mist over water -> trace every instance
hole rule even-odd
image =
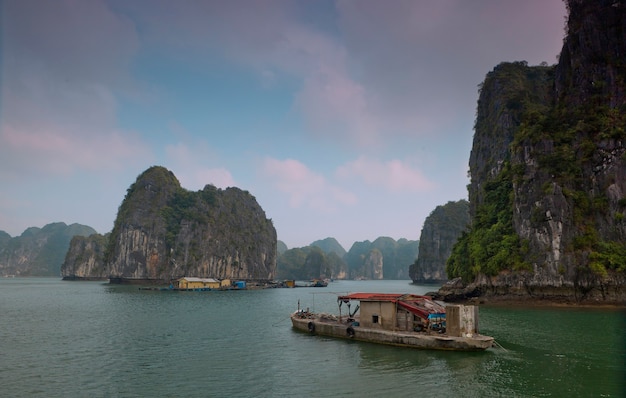
[[[213,292],[165,292],[140,290],[136,287],[110,285],[100,282],[65,282],[51,278],[1,278],[0,283],[0,395],[9,397],[34,396],[48,397],[171,396],[200,397],[363,396],[528,397],[549,396],[624,397],[625,330],[623,312],[611,309],[531,308],[480,307],[481,333],[494,336],[504,348],[475,353],[422,351],[313,336],[292,330],[288,316],[299,306],[313,310],[337,313],[336,295],[355,291],[425,293],[437,287],[411,285],[409,281],[337,281],[324,288],[277,289]]]

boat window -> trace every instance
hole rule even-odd
[[[372,323],[375,324],[379,323],[379,316],[377,315],[372,315]]]

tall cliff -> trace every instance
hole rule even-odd
[[[346,279],[348,274],[346,262],[333,251],[326,252],[324,249],[314,244],[305,247],[289,249],[279,255],[277,261],[276,279],[289,279],[304,280],[333,278],[334,279]]]
[[[68,225],[62,222],[46,224],[43,228],[33,227],[27,229],[18,237],[11,237],[6,232],[0,231],[0,275],[33,276],[59,276],[64,257],[70,245],[70,241],[76,235],[85,236],[97,233],[94,229],[85,225],[75,224]]]
[[[383,255],[379,249],[375,248],[369,251],[364,257],[362,265],[358,268],[352,271],[353,278],[357,279],[380,280],[384,278]]]
[[[370,279],[409,279],[409,266],[417,259],[419,242],[417,241],[412,241],[402,238],[397,241],[389,237],[379,237],[372,242],[369,241],[355,242],[347,253],[345,254],[344,259],[348,266],[349,272],[349,277],[355,279],[363,278]],[[378,265],[379,253],[381,262]]]
[[[252,195],[237,188],[218,189],[210,184],[197,192],[184,190],[172,172],[162,167],[154,166],[142,173],[130,187],[118,211],[118,215],[102,256],[105,272],[109,276],[131,280],[154,280],[167,281],[184,276],[248,279],[272,279],[275,273],[277,250],[276,230]],[[73,248],[77,252],[67,256],[63,275],[101,275],[96,242],[89,245],[77,240]],[[81,250],[81,245],[92,250],[93,257]],[[75,258],[83,258],[82,263],[78,264]],[[92,267],[90,272],[86,267]]]
[[[329,237],[322,240],[317,240],[310,244],[310,246],[316,246],[323,250],[324,253],[329,253],[333,252],[342,259],[345,256],[346,252],[339,242],[335,238]]]
[[[419,256],[409,269],[409,275],[414,283],[439,283],[447,280],[446,269],[446,262],[450,255],[453,247],[461,235],[466,230],[470,220],[469,213],[469,204],[465,199],[455,202],[449,202],[444,205],[436,207],[425,220],[421,233],[419,243]]]
[[[529,67],[525,62],[500,64],[487,75],[480,92],[470,166],[471,181],[469,187],[471,230],[455,247],[447,265],[448,277],[460,277],[470,283],[471,295],[512,295],[583,300],[621,301],[626,299],[626,156],[624,143],[626,139],[626,3],[614,0],[567,0],[569,14],[565,41],[557,65]]]
[[[64,280],[108,280],[109,274],[104,261],[104,255],[110,235],[93,234],[87,237],[81,236],[75,236],[71,241],[63,263],[61,269],[61,275]]]

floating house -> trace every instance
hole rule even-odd
[[[174,286],[175,289],[187,290],[204,289],[219,289],[221,285],[220,281],[216,279],[212,278],[185,277],[184,277],[175,281]]]

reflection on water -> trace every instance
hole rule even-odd
[[[113,286],[97,282],[64,282],[53,279],[0,279],[0,378],[3,396],[267,396],[375,396],[410,397],[418,395],[454,397],[621,396],[624,358],[623,319],[619,312],[602,310],[536,309],[481,307],[481,332],[495,337],[504,348],[475,353],[423,351],[314,336],[292,330],[288,317],[298,304],[316,311],[337,312],[336,294],[361,291],[425,293],[436,289],[431,286],[415,286],[406,281],[341,281],[332,283],[326,288],[275,289],[219,292],[173,292],[143,291],[131,286]]]

